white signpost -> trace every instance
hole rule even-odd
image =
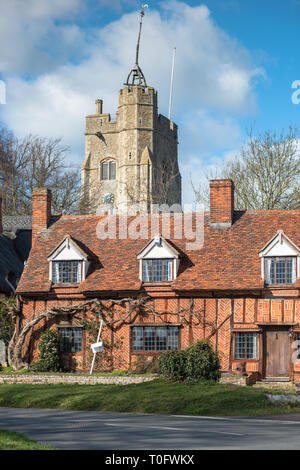
[[[94,353],[90,371],[90,375],[92,374],[96,357],[97,352],[101,352],[104,350],[103,343],[104,342],[100,341],[100,337],[103,324],[103,320],[101,320],[101,321],[98,334],[97,341],[96,343],[91,344],[91,348],[93,352]]]

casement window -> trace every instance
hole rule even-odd
[[[58,283],[56,284],[65,283],[81,283],[82,277],[82,261],[52,261],[52,279],[53,283]]]
[[[177,350],[179,342],[178,340],[179,336],[179,326],[136,326],[132,328],[132,351],[158,351]]]
[[[143,261],[143,281],[146,282],[173,281],[173,259],[147,259]]]
[[[292,284],[296,282],[296,257],[265,257],[265,280],[266,284]]]
[[[239,332],[235,334],[235,348],[234,359],[257,359],[257,333],[249,332]]]
[[[112,180],[116,179],[116,163],[113,161],[106,161],[101,163],[101,180]]]
[[[83,329],[80,327],[59,327],[60,349],[60,353],[77,353],[82,352],[82,339]]]

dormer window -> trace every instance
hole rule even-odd
[[[143,281],[146,282],[173,281],[173,259],[147,259],[143,261]]]
[[[265,257],[265,280],[266,284],[292,284],[296,282],[296,257]]]
[[[58,245],[48,258],[49,266],[49,279],[55,284],[79,284],[85,280],[89,264],[87,255],[70,236],[66,236],[64,240]]]
[[[52,261],[52,279],[53,283],[80,283],[82,279],[82,261]]]
[[[275,236],[264,248],[259,255],[261,258],[261,275],[267,285],[287,285],[295,283],[300,271],[300,249],[280,230]]]
[[[142,251],[137,257],[140,263],[140,280],[146,283],[165,282],[170,282],[176,279],[179,266],[179,252],[158,234]]]

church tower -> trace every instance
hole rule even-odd
[[[136,54],[136,62],[129,74],[123,88],[119,92],[119,103],[115,121],[111,120],[110,114],[103,113],[103,100],[96,100],[96,113],[86,117],[86,131],[85,160],[82,167],[82,196],[80,206],[81,213],[99,214],[120,213],[118,214],[150,213],[157,210],[155,205],[178,205],[173,210],[179,212],[181,207],[181,177],[178,165],[178,147],[177,125],[162,115],[158,114],[157,97],[157,92],[154,88],[147,86],[146,80],[138,63],[139,48],[143,14],[142,10]]]

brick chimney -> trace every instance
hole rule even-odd
[[[51,217],[51,191],[46,188],[39,188],[33,190],[32,197],[32,245],[37,235],[43,230],[48,228],[48,224]]]
[[[233,214],[234,208],[234,184],[232,180],[228,179],[222,180],[210,180],[210,226],[213,228],[227,228],[231,227],[232,223]]]
[[[0,196],[0,234],[4,233],[3,232],[2,216],[2,199]]]

